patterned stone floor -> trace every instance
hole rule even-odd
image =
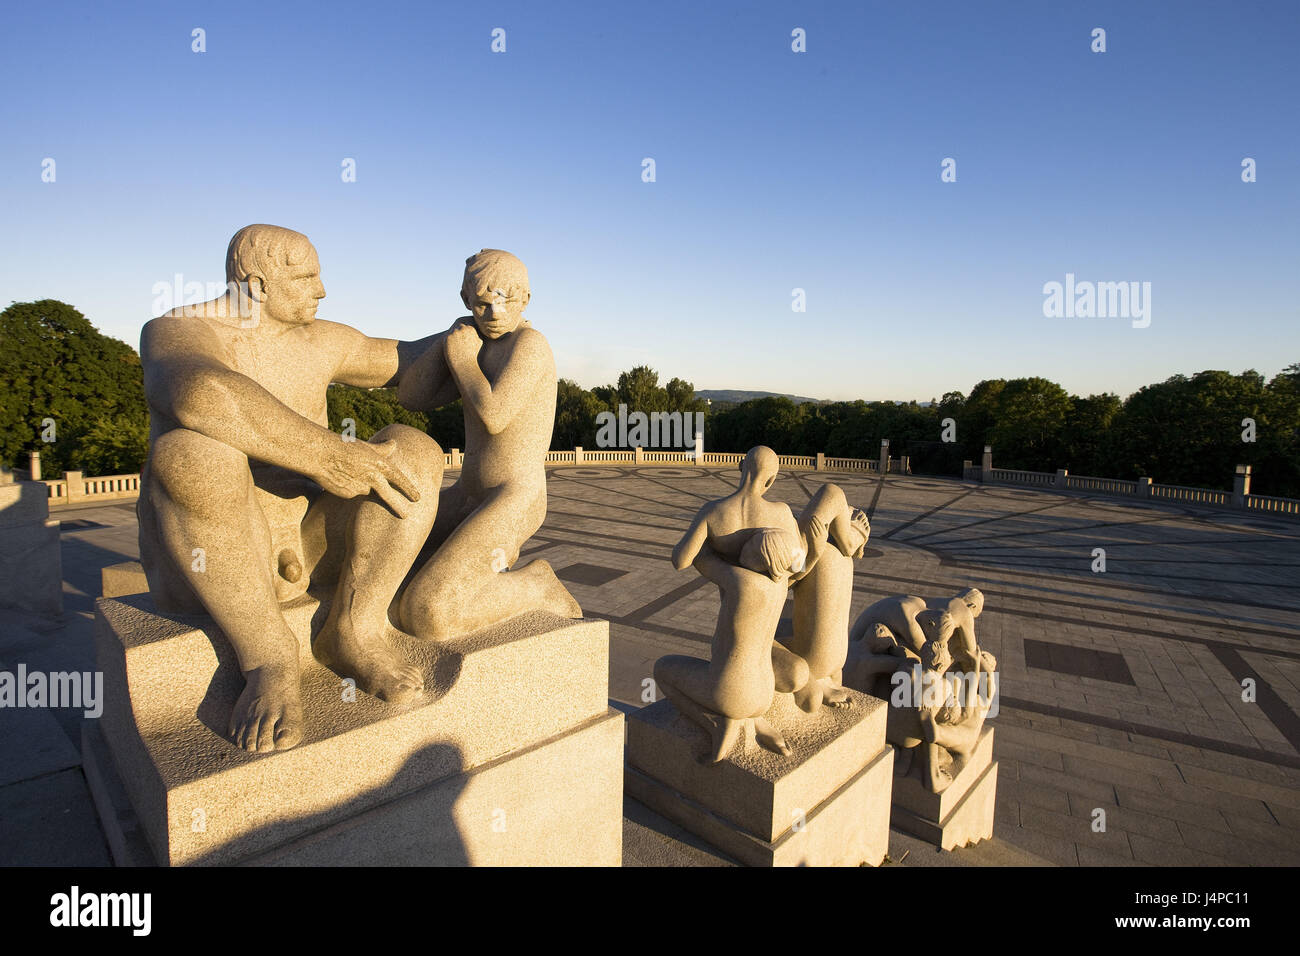
[[[995,752],[1000,768],[995,840],[944,859],[896,833],[890,856],[911,863],[1052,863],[1060,865],[1300,865],[1300,574],[1300,522],[1213,510],[1131,504],[1115,500],[916,477],[783,472],[770,495],[799,509],[822,482],[834,481],[872,517],[872,539],[855,577],[854,612],[888,594],[948,595],[973,584],[986,594],[986,609],[976,625],[980,644],[997,656],[1002,676]],[[692,571],[674,572],[668,554],[699,505],[736,487],[735,469],[578,467],[551,470],[548,521],[523,553],[549,560],[590,615],[611,620],[611,698],[638,707],[655,658],[667,652],[706,656],[718,606],[717,593]],[[23,769],[3,772],[17,752],[7,726],[0,745],[0,806],[9,822],[0,833],[0,861],[96,862],[102,850],[77,763],[77,714],[25,712]],[[49,669],[89,666],[89,618],[103,565],[136,557],[134,505],[125,503],[62,512],[68,626],[57,635],[12,614],[0,617],[0,666],[18,658]],[[664,843],[662,823],[636,807],[629,809],[627,863],[718,862],[702,849]],[[53,813],[79,837],[54,844],[40,836]],[[1097,808],[1105,811],[1105,831],[1093,831]],[[1105,551],[1105,572],[1093,572],[1099,547]],[[1254,700],[1242,700],[1245,680],[1253,681]]]

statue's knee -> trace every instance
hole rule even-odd
[[[847,499],[842,489],[833,484],[825,483],[815,492],[810,503],[816,513],[835,513],[847,507]]]
[[[397,447],[393,454],[394,463],[424,487],[437,486],[441,481],[444,469],[444,452],[437,442],[427,434],[413,427],[396,423],[387,426],[372,436],[371,442],[392,441]]]
[[[408,589],[401,602],[401,616],[406,629],[413,635],[424,638],[438,637],[449,632],[454,622],[444,600],[436,591],[416,593]]]
[[[803,658],[797,657],[791,662],[788,677],[793,684],[794,689],[804,688],[811,680],[811,671],[806,661]]]

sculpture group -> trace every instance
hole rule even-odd
[[[277,226],[253,225],[240,230],[228,245],[226,296],[201,305],[179,308],[146,324],[141,342],[152,435],[138,506],[141,558],[157,608],[165,614],[209,614],[234,649],[245,684],[228,721],[230,740],[252,753],[292,748],[304,738],[299,642],[284,611],[309,594],[325,608],[309,639],[315,658],[374,697],[399,705],[424,693],[424,673],[400,651],[396,631],[425,642],[445,642],[533,610],[579,619],[583,611],[544,560],[516,565],[522,545],[542,526],[547,505],[544,463],[554,423],[557,370],[547,341],[522,315],[531,293],[524,263],[508,253],[488,248],[467,259],[460,296],[471,312],[438,333],[410,342],[369,337],[348,326],[315,318],[324,293],[316,251],[304,235]],[[886,739],[911,755],[926,787],[938,793],[956,776],[979,739],[990,702],[982,695],[953,695],[953,672],[979,683],[997,664],[975,641],[974,626],[984,599],[974,588],[952,599],[887,598],[866,609],[850,629],[854,562],[864,554],[871,523],[834,484],[823,484],[797,517],[788,504],[767,499],[779,472],[778,456],[763,445],[745,455],[736,492],[702,506],[671,554],[678,571],[691,567],[719,588],[721,603],[709,660],[672,654],[655,663],[654,681],[679,712],[707,732],[706,763],[719,763],[741,746],[791,756],[797,745],[767,719],[777,694],[789,694],[803,715],[853,705],[849,688],[891,699]],[[410,426],[388,425],[365,442],[329,429],[326,395],[330,384],[395,388],[403,406],[425,412],[462,399],[467,447],[457,481],[443,489],[444,451],[432,437]],[[788,597],[794,598],[790,634],[777,634]]]
[[[690,566],[718,587],[721,604],[708,661],[678,654],[660,658],[653,669],[656,685],[681,713],[709,733],[708,763],[721,762],[741,746],[761,746],[786,757],[792,754],[791,742],[766,719],[777,693],[791,694],[800,711],[812,715],[820,708],[851,705],[846,686],[890,700],[885,738],[906,755],[899,771],[908,772],[916,753],[915,771],[929,790],[939,793],[954,779],[977,744],[995,689],[996,660],[975,642],[974,621],[983,609],[983,595],[974,587],[951,599],[925,599],[907,595],[888,597],[865,609],[850,629],[854,559],[862,558],[871,528],[866,514],[850,505],[837,485],[823,484],[796,519],[788,504],[765,499],[778,473],[778,456],[761,445],[749,451],[740,465],[741,481],[735,493],[703,505],[674,550],[672,560],[678,571]],[[793,594],[792,634],[777,636],[782,609]]]
[[[486,249],[467,259],[460,296],[471,312],[436,334],[411,342],[369,337],[350,327],[315,317],[324,292],[317,253],[305,236],[282,227],[252,224],[231,238],[226,263],[229,292],[213,302],[177,309],[146,324],[140,341],[152,430],[138,507],[141,558],[156,605],[164,613],[207,613],[230,640],[246,682],[228,723],[231,740],[248,752],[293,748],[303,736],[298,642],[282,610],[311,589],[330,609],[312,640],[312,653],[335,672],[379,699],[402,704],[423,692],[423,674],[403,658],[391,639],[394,627],[421,640],[442,642],[534,609],[578,619],[581,609],[544,560],[515,567],[522,544],[541,527],[546,511],[544,460],[553,426],[557,374],[548,342],[522,315],[531,295],[525,265],[506,251]],[[367,441],[353,440],[328,428],[326,393],[332,382],[365,387],[396,386],[403,404],[424,411],[462,398],[467,432],[463,466],[455,485],[442,489],[444,453],[433,438],[407,425],[389,425]]]

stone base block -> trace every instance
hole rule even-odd
[[[949,786],[936,795],[921,783],[917,767],[907,774],[896,775],[893,785],[893,826],[947,850],[972,844],[992,837],[996,795],[997,763],[992,759],[994,728],[986,724],[981,732],[979,741],[965,766]]]
[[[149,589],[144,570],[140,562],[131,561],[107,566],[101,569],[101,592],[103,597],[112,598],[147,593]]]
[[[484,857],[486,843],[465,839],[466,861],[517,862],[545,857],[551,862],[592,862],[595,845],[603,861],[616,865],[621,813],[621,717],[608,715],[608,622],[567,620],[539,611],[446,644],[429,645],[396,635],[408,658],[425,670],[426,693],[404,708],[386,704],[350,687],[306,653],[301,660],[305,737],[295,749],[267,754],[244,753],[226,738],[227,721],[244,682],[227,641],[208,619],[183,620],[159,616],[146,594],[97,601],[96,638],[100,669],[105,673],[104,713],[99,723],[110,761],[155,859],[164,865],[221,864],[260,859],[335,827],[364,829],[374,839],[408,840],[418,824],[445,836],[415,841],[427,854],[450,844],[446,825],[467,826],[489,802],[510,835],[512,820],[532,837],[497,841],[498,855]],[[334,840],[371,861],[406,859],[400,846],[370,847]],[[581,838],[569,840],[573,819],[584,820]],[[595,836],[593,828],[608,825],[611,836]],[[304,860],[321,851],[296,850]]]
[[[620,866],[622,854],[622,749],[624,722],[621,713],[613,709],[569,732],[473,770],[414,789],[393,800],[362,809],[333,824],[306,833],[269,850],[226,862],[235,865],[317,866]],[[87,779],[117,866],[153,866],[158,864],[97,726],[87,722],[83,734],[83,758]]]
[[[625,786],[629,795],[743,863],[758,866],[835,865],[878,865],[887,853],[893,752],[884,742],[886,703],[854,691],[850,708],[823,708],[816,716],[801,713],[789,694],[778,694],[767,717],[795,751],[789,758],[757,747],[745,747],[717,764],[702,763],[710,743],[704,730],[680,715],[669,701],[661,701],[629,716]]]

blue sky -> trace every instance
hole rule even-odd
[[[765,389],[827,398],[928,399],[986,378],[1043,375],[1080,394],[1129,391],[1179,372],[1254,368],[1268,376],[1300,358],[1300,58],[1300,3],[917,3],[60,4],[12,7],[1,39],[0,300],[65,299],[107,332],[135,344],[161,281],[222,282],[228,237],[248,222],[272,222],[305,232],[318,247],[327,295],[319,314],[373,334],[414,339],[446,327],[464,311],[457,296],[464,259],[482,247],[507,248],[528,264],[535,296],[527,315],[552,341],[561,375],[592,387],[642,363],[705,388]],[[1151,282],[1151,326],[1137,330],[1124,318],[1044,318],[1044,282],[1078,280]],[[1256,159],[1258,182],[1241,182],[1242,158]],[[957,182],[939,181],[943,158],[956,159]],[[806,29],[807,53],[791,52],[793,28]],[[1106,29],[1106,53],[1091,52],[1093,27]],[[206,53],[191,52],[193,28],[206,30]],[[56,160],[56,182],[40,181],[44,158]],[[506,30],[506,52],[490,51],[495,27]],[[805,289],[806,312],[791,311],[792,289]],[[356,160],[356,182],[341,181],[343,159]],[[642,182],[643,158],[655,159],[656,182]]]

